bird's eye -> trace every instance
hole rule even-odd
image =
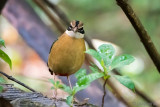
[[[72,28],[72,26],[70,26],[69,25],[68,30],[71,30]]]
[[[82,28],[78,29],[79,31],[83,30],[83,26]]]
[[[85,33],[83,29],[84,28],[80,28],[79,30],[78,28],[78,32],[82,34],[84,34]]]

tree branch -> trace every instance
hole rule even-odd
[[[5,73],[1,71],[0,70],[0,74],[1,74],[8,78],[8,79],[13,81],[19,84],[33,92],[37,92],[36,91],[23,83],[18,80],[17,80],[11,76],[10,76]]]
[[[65,99],[54,99],[48,98],[48,97],[43,95],[43,94],[35,92],[26,92],[17,88],[13,87],[13,84],[0,84],[0,86],[4,86],[3,87],[5,91],[4,90],[1,94],[0,92],[0,98],[3,98],[9,101],[10,101],[10,102],[13,106],[14,107],[68,107],[68,106]],[[85,103],[82,107],[98,107],[92,104],[86,103]],[[78,102],[74,102],[74,104],[78,104]],[[0,107],[2,107],[1,104],[0,102]],[[9,106],[4,106],[7,107]]]
[[[118,5],[120,6],[130,21],[136,31],[144,46],[151,58],[157,68],[160,74],[160,56],[156,48],[147,32],[143,26],[139,19],[136,15],[132,8],[127,2],[129,0],[116,0]]]

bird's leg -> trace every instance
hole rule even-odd
[[[67,76],[67,79],[69,83],[70,88],[72,91],[72,87],[69,76]]]

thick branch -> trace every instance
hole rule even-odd
[[[19,84],[33,92],[37,92],[36,91],[23,83],[17,80],[11,76],[10,76],[5,73],[1,71],[0,70],[0,74],[1,74],[8,78],[8,79],[13,81]]]
[[[49,98],[48,97],[43,95],[43,94],[35,92],[25,92],[17,88],[13,87],[13,84],[0,84],[0,86],[4,86],[3,87],[5,91],[4,90],[1,94],[0,92],[0,98],[2,97],[7,100],[10,101],[11,104],[15,107],[68,107],[67,103],[65,101],[67,100],[63,99],[55,99],[57,100]],[[97,107],[97,106],[90,104],[87,103],[80,107]],[[73,103],[77,104],[79,103],[75,102]],[[9,106],[4,106],[7,107]]]
[[[156,48],[147,32],[143,26],[139,19],[136,15],[132,8],[127,2],[127,0],[116,0],[118,5],[120,6],[130,21],[134,28],[138,34],[138,35],[142,42],[144,46],[151,58],[157,68],[160,74],[160,56]]]

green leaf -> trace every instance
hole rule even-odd
[[[94,57],[94,58],[100,62],[101,62],[101,57],[98,52],[92,49],[89,49],[84,52],[88,54],[89,54]]]
[[[56,85],[59,85],[60,83],[60,81],[56,81]]]
[[[0,83],[4,83],[5,81],[1,76],[0,79]],[[3,90],[3,86],[0,86],[0,92],[4,91]]]
[[[4,83],[5,81],[1,76],[0,79],[0,83]]]
[[[72,90],[70,89],[71,88],[63,84],[60,84],[60,81],[54,81],[53,79],[49,79],[49,81],[54,85],[50,88],[53,89],[57,88],[56,89],[58,88],[63,90],[64,91],[70,93],[68,94],[72,94]]]
[[[3,90],[3,86],[0,86],[0,92],[4,91]]]
[[[59,88],[66,92],[70,94],[72,94],[72,89],[71,91],[70,87],[67,86],[63,84],[63,86],[62,84]]]
[[[71,105],[73,100],[73,96],[68,96],[66,100],[66,103],[69,105]]]
[[[118,56],[112,61],[111,68],[112,69],[119,67],[124,67],[122,66],[128,65],[134,61],[134,57],[130,55],[125,54],[121,56]]]
[[[113,46],[109,44],[101,44],[103,45],[99,46],[98,51],[99,55],[100,55],[104,62],[107,67],[107,71],[108,70],[111,63],[114,58],[115,52],[115,50]]]
[[[51,88],[52,90],[55,89],[53,86]]]
[[[103,69],[105,74],[107,73],[107,69],[103,60],[101,60],[101,63],[100,63]]]
[[[0,49],[0,58],[2,58],[5,62],[9,64],[11,70],[12,68],[12,63],[10,58],[5,52]]]
[[[102,71],[101,73],[99,72],[94,72],[88,75],[83,75],[82,77],[78,78],[76,85],[76,86],[73,87],[73,94],[75,94],[79,91],[84,89],[89,86],[91,82],[103,76],[104,76]]]
[[[55,85],[55,81],[53,79],[49,79],[49,83],[50,82],[54,85]]]
[[[82,90],[88,87],[89,85],[90,84],[86,85],[81,85],[80,87],[77,83],[76,86],[73,87],[74,93],[74,94],[77,93],[77,92]]]
[[[92,65],[88,67],[90,68],[92,72],[99,72],[100,70],[97,65],[93,64],[90,64]]]
[[[77,79],[81,78],[81,77],[86,75],[86,69],[82,69],[78,70],[75,74],[75,76]]]
[[[4,40],[0,39],[0,47],[1,45],[5,47],[6,47],[5,44]]]
[[[128,88],[134,91],[135,89],[134,83],[133,82],[129,77],[125,76],[114,75],[115,78],[122,84]]]
[[[78,79],[77,83],[79,86],[86,85],[90,84],[91,82],[97,79],[102,77],[103,76],[104,76],[103,72],[99,73],[101,72],[94,72],[96,73],[92,73],[88,75],[86,75]]]
[[[63,88],[63,84],[59,84],[58,87],[59,88]]]

